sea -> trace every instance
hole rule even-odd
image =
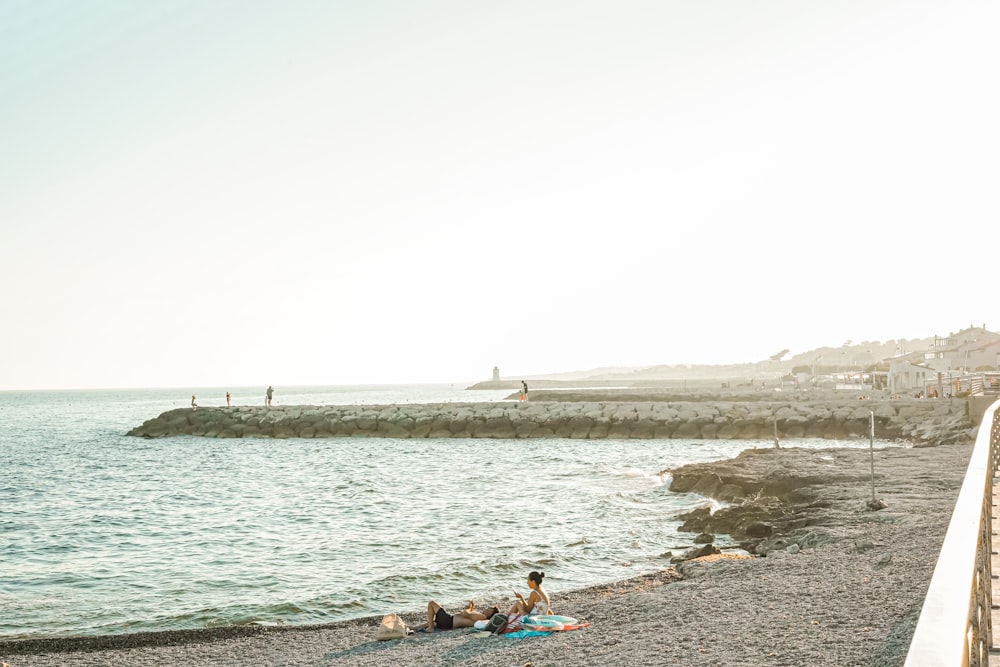
[[[641,575],[669,566],[670,556],[691,547],[693,535],[678,531],[678,513],[718,504],[710,498],[670,492],[670,467],[733,457],[746,448],[773,446],[771,440],[522,440],[341,438],[319,439],[216,439],[187,436],[147,439],[125,436],[126,431],[166,410],[189,406],[193,393],[201,406],[224,405],[227,389],[234,405],[263,405],[265,388],[213,388],[0,392],[0,639],[89,636],[249,624],[308,625],[424,608],[431,598],[448,607],[462,607],[469,600],[502,601],[523,588],[529,571],[541,571],[557,609],[559,592]],[[509,401],[510,391],[470,391],[458,385],[275,387],[274,405],[315,405]],[[867,438],[845,441],[798,439],[794,447],[870,447]],[[875,440],[877,448],[900,444]]]

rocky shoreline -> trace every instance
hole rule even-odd
[[[182,408],[168,411],[129,431],[127,435],[151,438],[181,435],[224,438],[256,437],[277,438],[381,437],[394,438],[492,438],[515,439],[554,438],[596,439],[607,438],[636,439],[670,438],[719,439],[770,439],[776,434],[781,439],[803,437],[837,439],[863,436],[868,433],[870,414],[874,413],[876,437],[934,444],[972,441],[975,432],[964,400],[923,400],[908,398],[859,401],[855,398],[828,398],[811,400],[599,401],[574,400],[489,403],[455,403],[383,405]]]
[[[830,540],[827,534],[815,527],[835,523],[844,517],[832,517],[837,505],[829,490],[848,485],[859,492],[874,487],[875,492],[867,509],[875,512],[882,508],[879,498],[881,488],[891,483],[884,469],[898,467],[898,463],[886,466],[887,459],[908,460],[912,455],[909,450],[892,448],[860,453],[856,450],[771,449],[747,449],[731,460],[689,465],[666,471],[672,475],[671,491],[694,493],[711,498],[726,505],[714,511],[706,506],[680,515],[680,531],[707,534],[726,534],[738,541],[740,547],[751,554],[765,556],[773,551],[790,548],[794,551],[817,546]]]
[[[542,638],[509,641],[464,630],[416,635],[400,641],[374,642],[377,617],[311,627],[240,627],[93,638],[0,642],[0,656],[15,667],[105,664],[136,665],[471,665],[638,664],[661,665],[851,665],[886,666],[902,664],[971,452],[970,444],[921,448],[889,448],[876,451],[876,492],[886,509],[870,509],[870,454],[864,449],[809,450],[792,448],[753,450],[727,461],[685,466],[672,470],[674,491],[699,489],[731,500],[732,506],[708,516],[691,513],[684,529],[741,535],[754,523],[770,525],[771,535],[760,538],[755,551],[767,556],[740,560],[712,557],[686,561],[645,576],[576,591],[549,590],[556,611],[588,620],[592,627]],[[403,616],[410,625],[420,621],[418,609]]]

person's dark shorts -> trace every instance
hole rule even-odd
[[[435,628],[445,630],[453,629],[453,616],[447,613],[443,608],[439,608],[435,615]]]

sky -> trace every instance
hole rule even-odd
[[[855,0],[615,0],[447,1],[0,0],[0,373],[0,389],[234,386],[476,381],[489,378],[494,365],[510,378],[610,366],[749,362],[845,342],[942,336],[973,324],[1000,332],[995,295],[1000,138],[999,3]]]

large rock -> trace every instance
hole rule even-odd
[[[681,562],[712,555],[716,555],[721,553],[721,550],[710,543],[692,548],[680,555],[671,559],[672,562]]]

